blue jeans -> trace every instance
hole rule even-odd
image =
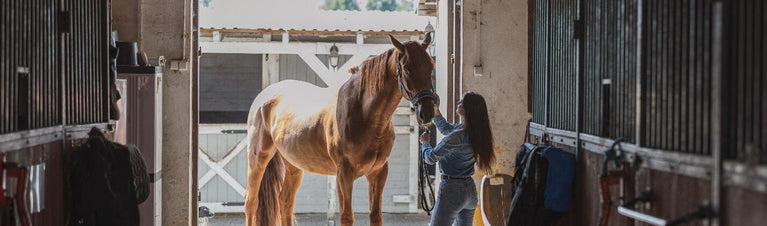
[[[447,226],[451,225],[460,226],[469,226],[473,225],[473,216],[478,202],[475,184],[471,177],[466,179],[446,179],[442,180],[433,212],[431,218],[430,226]]]

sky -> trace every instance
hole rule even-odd
[[[200,27],[209,28],[250,28],[326,30],[423,30],[427,23],[428,17],[417,16],[414,12],[349,11],[329,11],[321,10],[320,6],[324,4],[324,0],[211,0],[209,7],[201,7],[200,12]],[[358,0],[358,3],[362,9],[368,0]]]
[[[289,9],[302,11],[305,10],[309,10],[313,11],[319,9],[325,2],[325,0],[210,0],[209,7],[216,7],[217,5],[228,4],[235,4],[244,6],[249,5],[265,7],[270,8],[277,10],[284,10]],[[360,7],[361,11],[367,11],[365,6],[369,0],[357,0],[357,2]]]

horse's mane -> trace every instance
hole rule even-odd
[[[364,61],[359,68],[352,68],[349,72],[353,74],[359,71],[360,85],[360,93],[365,92],[369,94],[374,94],[378,92],[383,88],[389,67],[389,59],[394,53],[394,49],[390,49],[385,52],[376,56],[370,58]]]

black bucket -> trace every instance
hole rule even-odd
[[[117,65],[124,66],[139,66],[137,60],[137,56],[138,48],[136,42],[116,42],[118,50]]]

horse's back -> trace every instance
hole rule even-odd
[[[328,105],[334,103],[337,90],[332,90],[329,88],[322,88],[310,83],[296,80],[285,80],[271,85],[267,87],[258,94],[254,100],[250,108],[250,117],[252,117],[254,112],[269,102],[277,108],[284,107],[288,107],[296,113],[308,113],[317,112]]]
[[[255,98],[249,114],[249,127],[253,126],[251,122],[255,120],[262,120],[268,115],[266,124],[267,130],[256,130],[269,133],[259,135],[270,137],[279,151],[286,160],[295,166],[310,172],[322,174],[334,173],[335,168],[331,166],[318,167],[316,160],[320,159],[324,162],[331,162],[327,149],[327,138],[325,133],[328,121],[323,119],[333,118],[335,110],[337,91],[330,88],[322,88],[306,82],[290,80],[273,84],[266,88]],[[264,114],[255,114],[260,110]]]

